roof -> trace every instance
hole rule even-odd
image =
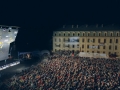
[[[56,30],[54,31],[120,31],[120,26],[118,25],[70,25],[66,26],[63,26],[63,27]],[[73,27],[73,28],[72,29],[72,27]]]
[[[11,27],[12,28],[21,28],[17,26],[12,26],[0,25],[0,27],[7,28]]]

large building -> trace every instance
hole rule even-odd
[[[0,61],[3,60],[8,59],[9,51],[10,43],[15,41],[16,35],[17,37],[18,29],[20,27],[14,26],[6,26],[0,25]]]
[[[65,25],[61,28],[53,32],[53,52],[60,50],[69,50],[74,52],[75,51],[80,51],[82,53],[91,53],[92,55],[95,54],[95,56],[98,55],[104,55],[109,56],[111,54],[116,54],[119,58],[120,56],[120,49],[119,51],[120,45],[120,28],[119,26],[111,25],[105,25],[101,24],[103,25],[95,25],[91,26],[87,25],[80,25],[82,26],[77,25],[65,26]],[[89,56],[90,55],[84,54],[87,56]]]

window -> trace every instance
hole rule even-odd
[[[61,42],[61,39],[59,39],[59,42]]]
[[[106,32],[105,35],[106,36],[107,36]]]
[[[65,42],[65,38],[64,37],[63,42]]]
[[[83,35],[84,37],[84,32]]]
[[[105,53],[105,51],[102,52]]]
[[[77,48],[79,48],[79,44],[77,44]]]
[[[100,49],[100,46],[98,44],[98,49]]]
[[[65,32],[64,35],[65,37]]]
[[[106,43],[106,39],[104,39],[104,43]]]
[[[56,39],[55,37],[55,41],[56,43]]]
[[[110,36],[113,36],[111,32]]]
[[[93,44],[95,41],[95,39],[93,39]]]
[[[94,53],[94,51],[91,52]]]
[[[89,45],[87,45],[87,48],[89,48]]]
[[[118,43],[118,39],[116,39],[116,43]]]
[[[84,50],[81,51],[84,52]]]
[[[95,36],[95,33],[93,33],[93,36]]]
[[[82,45],[82,48],[84,48],[84,45]]]
[[[112,52],[107,53],[110,55],[111,53]]]
[[[119,33],[117,33],[117,36],[119,36]]]
[[[90,35],[88,32],[88,37]]]
[[[98,50],[97,53],[100,53]]]
[[[117,50],[117,46],[115,46],[115,50]]]
[[[98,43],[100,43],[100,39],[98,39]]]
[[[75,35],[73,32],[73,37]]]
[[[74,44],[72,47],[74,48]]]
[[[102,36],[100,34],[99,32],[99,36]]]
[[[61,36],[61,34],[58,35]]]
[[[111,46],[109,46],[109,50],[111,50]]]
[[[110,43],[112,43],[112,39],[110,39]]]
[[[88,39],[88,43],[90,40],[91,39]]]
[[[103,49],[105,49],[105,46],[103,46]]]
[[[56,37],[56,32],[55,35]]]
[[[56,48],[55,51],[57,51]]]
[[[88,50],[87,52],[89,52]]]
[[[82,42],[84,42],[84,39],[82,39]]]
[[[78,37],[80,34],[81,33],[78,33]]]
[[[68,33],[68,36],[70,36],[70,33]]]

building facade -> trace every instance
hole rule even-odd
[[[71,25],[73,26],[63,26],[63,28],[61,28],[53,32],[53,52],[60,50],[69,50],[74,52],[75,51],[85,52],[90,53],[99,53],[108,55],[112,54],[116,54],[119,58],[120,56],[120,49],[119,51],[120,45],[120,28],[116,26],[113,25],[109,26],[102,26],[104,25],[98,26],[99,25],[94,26],[90,26],[86,25],[82,26],[75,25],[77,26]]]
[[[3,60],[8,59],[8,55],[11,53],[9,53],[10,43],[14,42],[16,38],[18,32],[18,28],[20,27],[12,26],[6,26],[0,25],[0,61]]]

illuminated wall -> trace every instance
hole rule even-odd
[[[14,29],[16,28],[12,29],[14,28],[10,28],[4,27],[6,28],[1,27],[0,30],[0,61],[3,60],[8,59],[9,51],[10,43],[15,41],[18,31],[18,28]]]

